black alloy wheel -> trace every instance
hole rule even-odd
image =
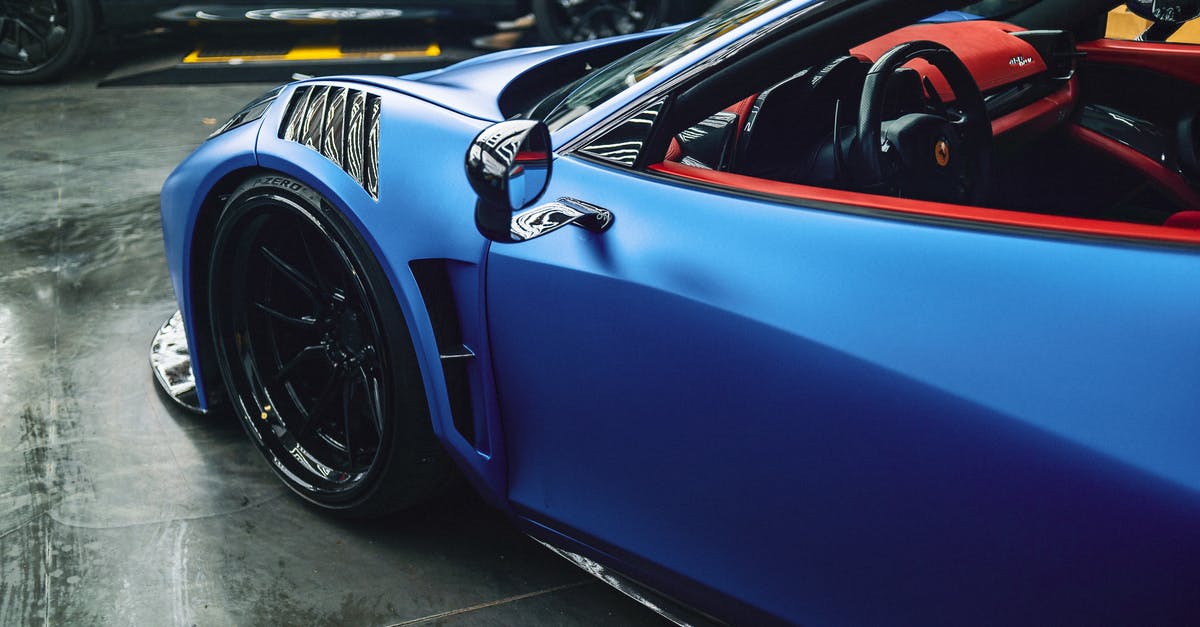
[[[76,64],[89,45],[95,26],[95,17],[90,0],[0,0],[0,84],[38,82],[56,78]]]
[[[247,432],[280,477],[298,494],[327,509],[358,516],[381,515],[432,496],[450,478],[450,465],[432,431],[423,385],[408,330],[384,273],[355,229],[312,190],[290,178],[272,174],[253,177],[234,192],[218,222],[211,250],[207,298],[216,357],[228,395]]]
[[[576,42],[649,30],[666,24],[673,0],[533,0],[532,5],[538,32],[545,43],[557,43]]]

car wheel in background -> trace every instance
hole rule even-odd
[[[582,41],[649,30],[667,23],[672,5],[676,0],[533,0],[532,5],[538,33],[545,43],[558,43]]]
[[[0,84],[38,82],[57,78],[79,61],[90,43],[96,23],[94,10],[89,0],[0,0]]]
[[[268,173],[250,179],[233,193],[217,223],[210,258],[207,290],[208,310],[217,363],[233,407],[253,441],[285,483],[304,498],[327,509],[358,516],[381,515],[432,496],[450,480],[452,469],[432,430],[422,382],[409,332],[385,274],[356,230],[311,189],[288,177]]]

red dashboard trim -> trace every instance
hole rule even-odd
[[[958,56],[984,91],[1010,84],[1046,71],[1046,63],[1031,44],[1009,34],[1023,29],[1014,25],[996,21],[977,20],[957,23],[921,24],[905,27],[851,49],[851,54],[874,61],[897,45],[911,41],[928,40],[943,44]],[[952,90],[937,69],[920,58],[907,64],[931,80],[942,99],[951,101],[954,97]]]
[[[993,225],[1067,232],[1094,236],[1151,240],[1177,243],[1200,244],[1200,232],[1166,227],[1047,215],[897,198],[773,181],[736,174],[691,167],[678,163],[664,162],[648,167],[654,172],[724,187],[776,196],[896,212],[916,216],[970,221]]]
[[[1077,51],[1088,53],[1086,59],[1093,62],[1115,64],[1152,70],[1175,78],[1200,85],[1200,46],[1184,44],[1157,43],[1102,39],[1077,44]]]
[[[999,136],[1018,128],[1035,133],[1041,133],[1066,120],[1074,106],[1078,96],[1076,78],[1071,78],[1066,86],[1056,92],[1046,96],[1018,110],[1002,116],[992,121],[993,136]]]
[[[1135,169],[1150,179],[1176,202],[1187,208],[1200,207],[1200,193],[1194,189],[1178,174],[1169,170],[1153,159],[1113,139],[1077,125],[1071,125],[1067,130],[1069,137],[1085,146],[1102,152],[1127,166]]]

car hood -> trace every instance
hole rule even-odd
[[[572,44],[515,49],[479,56],[441,69],[398,77],[366,76],[354,77],[355,81],[369,83],[428,101],[468,116],[491,121],[501,121],[504,117],[498,105],[500,93],[517,77],[547,62],[585,50],[640,38],[650,41],[678,28],[674,26],[648,32]]]

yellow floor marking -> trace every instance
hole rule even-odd
[[[427,47],[363,52],[343,52],[339,46],[329,45],[298,45],[285,54],[267,54],[257,55],[251,54],[223,56],[201,56],[202,50],[196,49],[183,58],[182,62],[186,64],[203,64],[207,63],[226,64],[237,64],[250,62],[267,61],[355,60],[367,59],[382,60],[390,60],[398,58],[427,57],[436,57],[441,55],[441,47],[436,43],[431,43]]]

